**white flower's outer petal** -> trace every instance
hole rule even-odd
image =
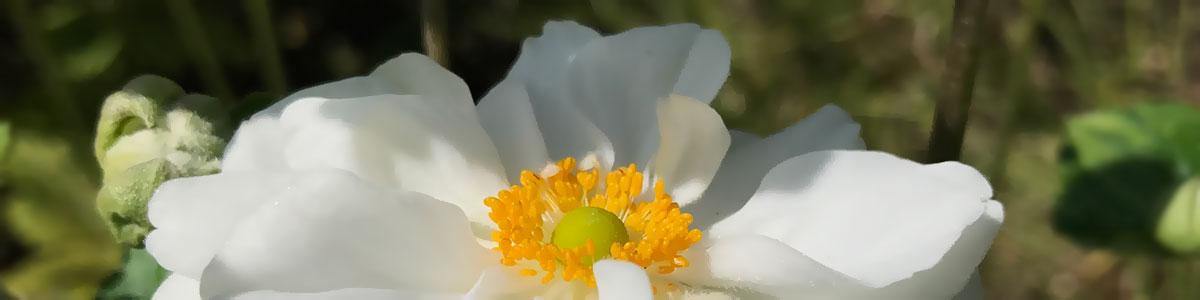
[[[289,168],[287,162],[282,154],[286,143],[292,134],[290,130],[283,128],[276,117],[262,117],[243,122],[235,133],[227,147],[221,162],[222,171],[248,171],[285,170]]]
[[[982,292],[976,268],[990,247],[992,240],[1003,221],[1004,215],[1002,205],[996,201],[988,201],[986,210],[982,216],[964,230],[960,238],[938,264],[928,270],[916,273],[912,277],[878,290],[878,294],[907,295],[914,299],[920,299],[949,298],[957,292],[960,298],[971,299],[980,299]],[[972,282],[968,282],[967,277],[971,277]],[[978,291],[971,290],[978,287]]]
[[[179,274],[171,274],[159,285],[151,299],[154,300],[200,300],[199,287],[199,282],[186,276]]]
[[[648,300],[653,298],[653,293],[646,271],[639,266],[626,261],[614,260],[600,260],[593,265],[593,271],[595,275],[598,295],[600,300],[636,300],[643,299]]]
[[[705,103],[709,103],[728,75],[729,60],[709,61],[718,52],[729,52],[728,46],[718,32],[700,28],[692,23],[657,27],[640,27],[615,35],[593,40],[578,51],[567,72],[569,94],[579,106],[581,112],[602,130],[612,144],[616,157],[616,166],[631,163],[646,164],[656,151],[659,138],[655,111],[658,100],[675,93],[694,98]],[[682,81],[686,83],[681,86],[677,84]],[[693,53],[699,57],[690,58]]]
[[[382,289],[358,288],[349,288],[315,293],[287,293],[272,291],[256,291],[242,294],[229,298],[232,300],[341,300],[345,299],[364,300],[453,300],[462,299],[462,295],[450,293],[430,293],[415,291],[405,291]]]
[[[486,222],[486,209],[481,203],[482,199],[507,185],[503,166],[497,153],[479,122],[469,91],[462,80],[424,56],[417,54],[404,54],[383,64],[368,76],[356,77],[306,89],[285,98],[243,123],[228,147],[222,165],[223,171],[268,170],[298,170],[333,167],[349,171],[376,184],[424,193],[458,205],[475,221]],[[449,184],[453,182],[471,182],[463,185]]]
[[[482,204],[482,200],[507,186],[503,167],[489,138],[476,119],[476,113],[469,108],[461,109],[452,103],[416,96],[380,95],[347,100],[308,98],[298,100],[284,110],[280,118],[281,126],[294,130],[294,134],[285,147],[283,155],[293,170],[335,168],[349,171],[370,182],[386,187],[418,192],[458,205],[473,222],[490,223],[486,216],[488,209]]]
[[[864,148],[863,142],[859,136],[860,126],[851,119],[849,115],[836,106],[826,105],[811,115],[776,134],[761,139],[745,133],[734,134],[734,141],[708,189],[700,200],[685,206],[684,210],[692,214],[695,218],[694,227],[705,229],[741,208],[755,191],[769,170],[787,159],[810,152],[826,150],[854,150]]]
[[[504,81],[497,85],[482,99],[477,107],[480,121],[493,142],[506,170],[507,175],[511,182],[519,182],[519,175],[522,170],[539,170],[548,164],[551,159],[547,153],[547,148],[538,125],[529,96],[523,85],[513,81]]]
[[[413,53],[405,53],[384,63],[367,76],[354,77],[307,88],[290,95],[255,115],[255,118],[266,116],[279,116],[292,102],[306,98],[348,99],[387,94],[406,95],[417,95],[451,103],[466,108],[474,104],[468,88],[464,81],[424,55]]]
[[[858,293],[864,288],[859,282],[825,266],[784,243],[772,238],[755,234],[745,234],[704,240],[686,253],[692,265],[687,268],[680,269],[672,277],[695,286],[704,286],[726,288],[733,290],[752,292],[749,296],[758,295],[803,295],[818,299],[835,296],[845,296]]]
[[[307,186],[296,186],[278,191],[280,200],[267,204],[241,222],[205,270],[201,279],[201,295],[206,298],[231,296],[253,291],[266,290],[290,293],[316,293],[348,288],[390,289],[434,293],[463,293],[469,290],[490,259],[489,252],[476,242],[462,213],[457,207],[418,193],[382,191],[346,172],[322,172]]]
[[[280,126],[278,119],[287,106],[298,100],[308,98],[351,99],[384,94],[418,95],[439,101],[446,102],[465,110],[469,109],[474,105],[466,83],[422,54],[408,53],[388,61],[378,67],[369,75],[345,79],[308,88],[292,94],[269,107],[257,113],[249,120],[242,123],[227,147],[222,163],[222,170],[263,170],[286,169],[287,165],[282,160],[281,154],[286,141],[291,136],[291,132]]]
[[[1002,219],[1002,206],[991,199],[990,189],[983,176],[967,167],[949,163],[926,166],[883,153],[858,151],[825,151],[806,154],[787,160],[770,171],[755,194],[742,209],[713,226],[706,237],[718,240],[727,237],[756,234],[775,239],[829,268],[852,278],[877,292],[914,297],[909,299],[948,299],[958,292],[981,260]]]
[[[181,178],[168,181],[161,185],[148,203],[148,219],[155,228],[145,239],[146,250],[165,268],[183,276],[198,278],[215,253],[245,216],[254,213],[262,204],[286,200],[279,191],[292,188],[305,189],[317,179],[305,173],[253,172],[227,172],[219,174],[206,176]]]
[[[660,144],[651,167],[653,175],[664,180],[667,191],[679,205],[685,205],[699,198],[711,182],[730,143],[730,136],[720,116],[706,104],[684,96],[674,95],[658,103],[658,117],[661,136]]]

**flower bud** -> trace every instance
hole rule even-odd
[[[119,242],[132,246],[139,246],[151,227],[146,216],[146,203],[160,183],[173,178],[211,174],[219,171],[219,159],[226,143],[228,116],[217,99],[201,95],[184,95],[183,89],[169,80],[151,75],[145,75],[132,80],[121,90],[114,93],[107,98],[102,109],[94,146],[98,163],[103,171],[104,184],[97,197],[97,208]]]

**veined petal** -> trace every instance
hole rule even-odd
[[[860,282],[827,267],[780,241],[766,236],[755,234],[745,234],[706,240],[704,244],[694,248],[686,254],[693,265],[679,271],[672,277],[695,286],[704,286],[722,288],[749,293],[743,297],[758,296],[762,298],[770,296],[804,295],[813,299],[831,299],[828,297],[843,297],[859,293],[865,288]]]
[[[600,300],[626,300],[653,299],[653,293],[646,272],[640,266],[626,261],[614,260],[600,260],[593,265],[593,270],[595,274],[598,295]]]
[[[290,189],[306,189],[312,181],[311,174],[271,172],[227,172],[214,175],[173,179],[162,184],[148,203],[148,219],[155,228],[145,239],[146,249],[165,268],[181,275],[192,278],[200,278],[202,271],[229,236],[247,215],[253,214],[263,204],[288,200],[279,191]]]
[[[631,163],[647,166],[658,151],[660,134],[657,110],[658,103],[672,94],[687,96],[704,103],[710,102],[727,77],[729,68],[729,46],[717,31],[701,29],[692,24],[639,28],[608,37],[602,37],[594,31],[573,22],[550,22],[544,27],[542,36],[525,40],[520,56],[504,83],[523,86],[551,160],[567,157],[582,157],[590,153],[596,154],[604,168]],[[480,102],[480,110],[493,110],[494,92],[510,93],[514,89],[498,87]]]
[[[419,192],[459,206],[471,220],[481,224],[487,223],[487,210],[481,200],[507,186],[503,167],[489,138],[476,120],[475,111],[459,109],[452,103],[410,95],[380,95],[348,100],[308,98],[295,101],[280,116],[281,126],[293,130],[293,135],[284,147],[283,154],[290,168],[299,170],[329,168],[347,170],[370,182],[386,187]]]
[[[278,117],[292,102],[306,98],[351,99],[385,94],[408,95],[417,95],[451,103],[465,109],[474,104],[468,88],[463,80],[424,55],[413,53],[405,53],[382,64],[368,75],[340,80],[304,89],[286,97],[264,110],[254,115],[254,119],[265,117]]]
[[[747,133],[734,131],[732,144],[708,189],[700,200],[687,205],[684,209],[695,216],[695,226],[704,230],[741,208],[759,186],[767,172],[785,160],[810,152],[826,150],[850,150],[863,149],[863,142],[859,136],[860,126],[850,119],[849,115],[836,106],[826,105],[811,115],[780,132],[766,138],[759,138]]]
[[[474,220],[482,223],[487,221],[481,199],[507,185],[504,168],[496,151],[479,122],[468,89],[462,80],[424,56],[417,54],[404,54],[383,64],[368,76],[357,77],[308,88],[287,97],[244,122],[227,149],[222,168],[226,171],[257,170],[300,170],[331,167],[349,171],[368,181],[385,186],[420,192],[459,205]],[[454,185],[448,182],[470,182],[470,184]]]
[[[910,295],[915,298],[949,298],[958,292],[980,261],[999,225],[1002,209],[998,202],[993,201],[986,180],[976,172],[966,172],[970,168],[944,165],[925,166],[884,153],[855,151],[827,151],[806,154],[785,161],[767,174],[758,190],[741,210],[714,225],[706,236],[715,239],[750,234],[756,234],[776,239],[825,266],[874,289],[884,288],[891,295]]]
[[[730,50],[719,32],[702,29],[692,23],[657,27],[640,27],[615,35],[593,40],[578,50],[567,72],[567,86],[570,98],[575,100],[582,113],[604,132],[613,146],[617,166],[635,162],[644,166],[658,148],[659,138],[655,112],[658,100],[674,93],[690,97],[705,103],[709,103],[728,75],[729,60],[708,60],[716,53],[726,53]],[[690,58],[693,53],[699,56],[694,59]]]
[[[697,100],[678,95],[673,95],[659,103],[658,114],[660,133],[660,145],[650,166],[654,176],[664,180],[667,191],[679,205],[685,205],[699,198],[709,186],[730,144],[730,136],[720,116],[708,105]]]
[[[233,296],[248,292],[264,290],[292,293],[318,293],[349,288],[390,289],[428,293],[466,293],[490,259],[487,251],[476,242],[461,211],[454,206],[418,193],[382,191],[345,172],[323,172],[313,176],[305,185],[275,191],[281,200],[264,206],[241,222],[202,274],[200,291],[205,298]]]
[[[529,95],[523,85],[515,81],[504,81],[497,85],[482,99],[477,107],[480,122],[494,144],[511,182],[518,182],[521,170],[539,170],[551,162],[545,143],[531,104]],[[572,141],[571,144],[590,144],[590,141]],[[563,136],[584,139],[588,136]]]
[[[376,68],[371,74],[332,82],[301,90],[281,100],[242,123],[227,147],[222,164],[222,170],[253,170],[286,169],[286,164],[282,160],[283,146],[292,133],[279,125],[278,119],[285,109],[295,101],[306,98],[350,99],[385,94],[410,95],[420,95],[446,102],[465,110],[470,109],[473,103],[467,86],[462,80],[423,55],[408,53],[388,61]]]

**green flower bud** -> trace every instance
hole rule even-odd
[[[119,242],[132,246],[140,247],[142,241],[151,229],[147,214],[147,204],[149,197],[159,185],[170,177],[171,170],[170,163],[164,159],[152,159],[120,171],[117,175],[107,179],[97,196],[97,208],[113,234]]]
[[[228,118],[218,99],[201,95],[185,95],[181,88],[165,78],[147,75],[133,80],[122,89],[109,96],[102,109],[95,142],[96,157],[103,171],[104,184],[97,198],[97,207],[113,234],[122,244],[139,247],[151,227],[146,216],[146,206],[155,189],[164,181],[174,178],[212,174],[219,171],[219,160],[225,146],[228,129]]]
[[[1193,255],[1200,254],[1200,177],[1196,177],[1185,182],[1177,188],[1165,208],[1159,220],[1157,230],[1157,237],[1160,243],[1175,253],[1183,255]]]

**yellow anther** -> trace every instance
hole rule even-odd
[[[533,261],[544,274],[539,281],[549,283],[557,277],[566,281],[579,280],[592,287],[596,285],[591,262],[604,257],[632,262],[648,270],[652,269],[663,275],[689,266],[688,260],[679,254],[702,238],[702,232],[689,228],[693,216],[682,212],[667,192],[661,179],[654,183],[653,198],[638,198],[642,193],[645,176],[634,163],[609,172],[601,177],[601,169],[578,170],[579,162],[569,157],[557,162],[540,175],[528,170],[520,172],[519,183],[483,200],[491,212],[487,215],[497,226],[490,236],[498,245],[493,249],[500,254],[500,264],[513,267],[522,261]],[[610,213],[618,218],[617,225],[605,230],[628,234],[628,240],[614,240],[610,244],[588,238],[585,243],[572,243],[560,249],[545,233],[559,230],[545,230],[546,223],[561,225],[565,215],[581,207],[590,207]],[[519,270],[521,276],[537,276],[540,272],[532,267]],[[584,236],[606,236],[611,233],[595,235],[585,226],[580,234]],[[587,166],[599,165],[587,162]]]

